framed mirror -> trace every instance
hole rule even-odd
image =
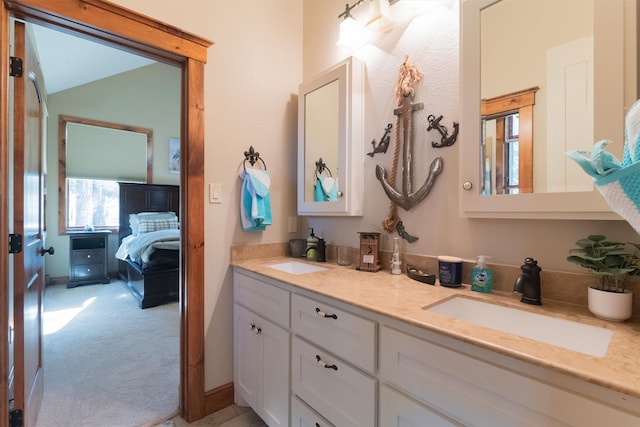
[[[621,160],[624,143],[624,117],[626,110],[637,98],[636,1],[568,0],[463,0],[461,11],[461,84],[460,205],[462,215],[470,217],[576,219],[618,219],[594,187],[590,178],[565,156],[566,151],[577,149],[591,150],[597,140],[607,139],[614,142],[608,147]],[[520,103],[528,91],[531,96],[528,106]],[[519,186],[515,176],[527,184]],[[517,153],[518,143],[524,151]]]
[[[364,91],[363,64],[355,58],[351,57],[319,75],[310,81],[302,83],[299,88],[298,111],[298,215],[351,216],[363,215],[363,125]]]

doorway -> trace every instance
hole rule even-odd
[[[0,46],[0,84],[5,88],[9,79],[9,17],[13,16],[26,21],[57,28],[87,38],[182,67],[181,149],[183,161],[181,176],[181,217],[185,220],[182,231],[181,313],[180,409],[182,417],[190,423],[205,416],[204,379],[204,201],[204,65],[206,61],[206,51],[211,42],[110,3],[99,0],[45,2],[38,0],[6,1],[0,4],[1,33],[3,42]],[[7,169],[9,158],[8,147],[9,99],[5,90],[0,92],[0,161],[3,166],[0,180],[0,226],[7,234],[9,229],[6,194],[9,187]],[[0,282],[0,327],[8,331],[8,277],[2,275]],[[8,387],[3,383],[0,392],[0,416],[3,424],[8,418]],[[0,340],[0,359],[8,360],[8,340]],[[8,255],[0,257],[0,271],[6,272],[9,262]],[[8,367],[3,365],[0,370],[3,379],[8,377]]]

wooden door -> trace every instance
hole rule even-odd
[[[13,77],[14,89],[14,234],[23,235],[22,251],[13,255],[14,269],[14,308],[15,336],[14,359],[15,369],[14,408],[23,411],[23,426],[28,427],[35,426],[43,394],[42,345],[42,300],[44,284],[42,239],[43,233],[43,213],[42,144],[41,121],[42,111],[38,81],[41,80],[36,55],[29,37],[27,36],[24,23],[15,22],[14,45],[14,57],[23,59],[22,76]]]

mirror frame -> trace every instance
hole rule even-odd
[[[593,219],[620,220],[596,189],[590,192],[536,193],[512,195],[480,195],[478,191],[479,169],[479,148],[481,129],[480,105],[481,101],[480,84],[480,16],[483,9],[493,4],[497,0],[464,0],[460,11],[460,66],[461,122],[460,129],[459,202],[460,215],[464,217],[479,218]],[[595,40],[594,80],[598,82],[598,75],[617,73],[622,77],[624,70],[624,6],[623,2],[609,2],[595,1]],[[594,129],[594,143],[602,138],[624,142],[624,78],[608,80],[606,85],[599,85],[594,88],[595,104],[594,117],[604,117],[619,111],[619,117],[614,120],[599,120],[599,126]],[[598,28],[604,22],[619,22],[621,31],[610,32],[604,41],[599,35]]]
[[[298,99],[298,146],[297,167],[298,171],[297,200],[298,214],[310,216],[363,216],[364,174],[363,144],[364,130],[364,64],[354,57],[350,57],[307,82],[300,83]],[[338,179],[338,190],[341,194],[336,202],[325,202],[305,201],[305,175],[315,171],[309,167],[305,168],[305,98],[307,94],[337,79],[339,86],[339,98],[338,113],[339,119],[338,168],[334,172]]]

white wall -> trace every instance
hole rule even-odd
[[[205,72],[205,182],[222,183],[224,203],[205,207],[205,257],[206,388],[210,389],[232,380],[232,297],[229,252],[230,245],[285,241],[294,236],[287,233],[287,217],[296,213],[295,178],[297,88],[303,77],[310,77],[331,66],[351,53],[336,46],[339,13],[344,9],[344,0],[242,0],[230,2],[225,0],[115,0],[119,4],[212,40]],[[367,64],[367,76],[365,145],[369,148],[371,139],[379,139],[386,124],[395,120],[392,112],[394,105],[393,91],[399,66],[407,52],[426,75],[417,88],[416,101],[426,104],[416,123],[416,180],[420,183],[426,166],[437,154],[444,158],[444,170],[430,195],[410,212],[399,211],[407,230],[421,239],[403,248],[408,252],[427,255],[450,254],[473,260],[477,254],[488,254],[494,263],[520,265],[526,256],[536,257],[544,270],[578,270],[564,261],[568,250],[576,239],[588,234],[603,233],[622,241],[637,240],[637,234],[624,222],[589,221],[471,220],[458,217],[458,148],[464,141],[446,149],[432,150],[430,142],[440,136],[425,131],[427,114],[443,114],[445,126],[459,120],[458,2],[403,0],[394,7],[427,4],[432,10],[406,26],[398,26],[376,44],[354,53]],[[244,233],[239,225],[238,198],[240,183],[236,173],[244,152],[252,144],[263,156],[272,174],[272,206],[275,224],[262,233]],[[307,224],[315,227],[330,243],[358,245],[357,231],[378,231],[388,208],[388,202],[374,173],[376,163],[390,168],[392,155],[390,150],[386,155],[365,158],[365,215],[360,218],[315,218],[299,221],[300,237]],[[384,248],[391,249],[391,236],[384,236]]]

